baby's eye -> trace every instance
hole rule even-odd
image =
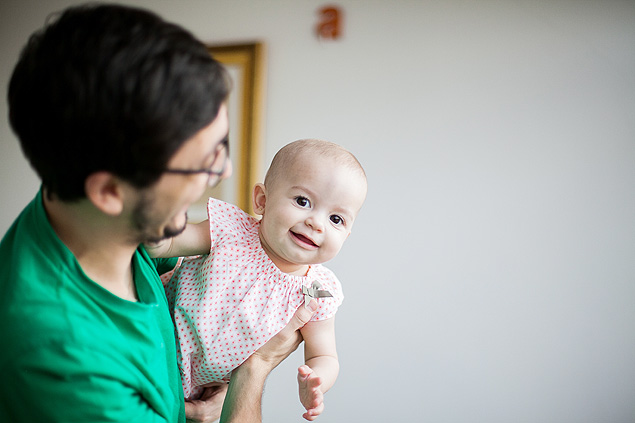
[[[330,220],[333,224],[338,225],[344,224],[344,220],[341,216],[337,215],[332,215],[331,217],[330,215]]]
[[[301,207],[303,208],[307,208],[310,207],[310,200],[305,197],[301,196],[297,196],[299,197],[295,197],[296,204]]]

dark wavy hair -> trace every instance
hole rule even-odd
[[[148,11],[117,5],[92,5],[69,8],[53,19],[41,30],[33,34],[23,50],[11,77],[8,93],[10,123],[20,141],[24,153],[39,176],[48,193],[67,201],[85,198],[84,186],[87,176],[97,171],[109,171],[139,188],[147,187],[157,181],[170,159],[183,143],[214,120],[230,89],[229,76],[223,67],[211,57],[205,46],[186,30]]]

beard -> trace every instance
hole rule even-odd
[[[168,238],[171,238],[181,233],[185,230],[187,223],[187,214],[186,214],[182,225],[177,226],[168,224],[166,226],[164,217],[158,213],[155,204],[154,198],[148,195],[143,195],[140,199],[133,211],[132,216],[132,224],[135,230],[134,242],[137,244],[144,243],[156,243]],[[163,224],[163,229],[160,229]]]

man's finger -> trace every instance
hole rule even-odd
[[[318,305],[316,300],[312,299],[309,303],[304,306],[300,306],[290,321],[287,327],[294,330],[298,330],[308,323],[317,309]]]

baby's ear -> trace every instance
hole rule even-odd
[[[265,206],[266,200],[266,189],[263,183],[256,183],[253,189],[253,206],[254,212],[258,215],[264,215]]]

